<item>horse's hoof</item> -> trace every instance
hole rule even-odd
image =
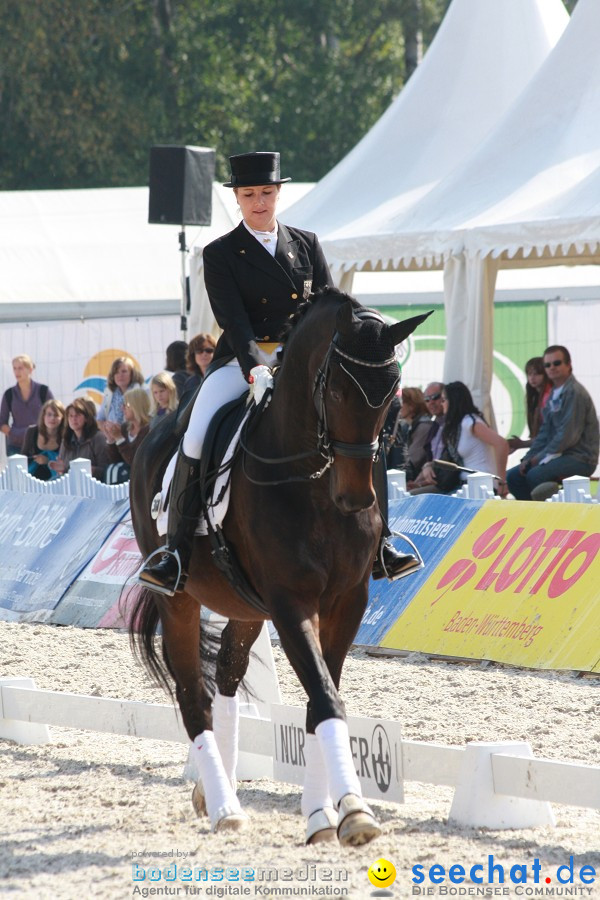
[[[330,807],[325,807],[315,811],[308,817],[306,833],[306,845],[332,841],[337,839],[337,815],[334,809]]]
[[[340,844],[347,846],[359,846],[367,843],[380,835],[382,831],[374,816],[372,811],[362,798],[352,794],[347,794],[341,799],[339,804],[337,834]]]
[[[245,829],[249,821],[248,816],[243,812],[239,806],[233,807],[225,805],[219,808],[216,812],[213,819],[211,819],[213,833],[224,831],[239,831]]]
[[[205,797],[202,783],[199,781],[194,787],[192,793],[192,802],[195,813],[199,817],[203,817],[207,815],[207,810]]]

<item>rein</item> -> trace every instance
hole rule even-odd
[[[336,454],[349,458],[378,460],[381,449],[381,443],[379,438],[369,443],[352,443],[334,440],[329,433],[325,400],[327,384],[332,354],[336,354],[356,365],[368,368],[385,368],[396,361],[395,355],[379,362],[370,362],[350,355],[338,346],[336,341],[337,333],[331,341],[322,364],[317,371],[314,379],[312,395],[318,418],[317,427],[317,444],[316,449],[289,456],[276,458],[262,457],[249,449],[246,442],[246,427],[240,436],[240,447],[243,452],[242,463],[245,477],[253,484],[260,486],[273,486],[297,482],[307,482],[321,478],[334,463]],[[324,466],[308,475],[291,476],[281,480],[259,481],[250,476],[246,467],[246,456],[266,465],[275,465],[299,461],[319,454],[327,460]],[[353,379],[366,398],[361,386],[342,365],[343,371]],[[397,378],[393,390],[398,382]]]

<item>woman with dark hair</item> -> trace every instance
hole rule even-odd
[[[120,426],[124,421],[124,393],[132,387],[144,384],[144,377],[133,359],[122,355],[114,360],[108,373],[107,384],[97,417],[98,428],[108,437],[104,422],[113,422]]]
[[[527,377],[526,388],[526,408],[527,422],[530,438],[529,440],[523,440],[516,435],[512,435],[508,441],[510,452],[531,446],[532,439],[536,437],[541,425],[543,410],[552,390],[552,383],[548,377],[544,366],[543,357],[535,357],[528,360],[525,366],[525,373]]]
[[[23,454],[28,457],[28,472],[39,480],[47,481],[57,477],[56,473],[49,467],[49,463],[57,459],[65,425],[65,410],[63,404],[59,401],[52,399],[46,401],[40,411],[37,424],[29,426],[25,434],[23,445]]]
[[[106,466],[109,462],[106,439],[99,429],[95,414],[95,408],[92,402],[84,398],[77,398],[66,407],[66,426],[58,457],[55,461],[49,463],[49,467],[60,476],[68,471],[71,462],[75,459],[86,458],[91,461],[91,470],[94,478],[101,480]]]
[[[189,377],[187,365],[188,355],[188,345],[185,341],[177,340],[168,345],[166,349],[165,369],[171,376],[176,387],[178,398],[181,398],[186,383]]]
[[[506,483],[506,464],[508,456],[508,442],[487,424],[481,412],[475,405],[468,387],[459,380],[445,385],[442,395],[445,422],[443,430],[443,441],[446,446],[451,445],[462,458],[465,468],[497,475],[496,490],[500,496],[506,496],[508,489]],[[465,481],[467,475],[463,472]]]
[[[188,345],[187,362],[188,377],[180,396],[180,407],[183,409],[195,395],[198,388],[202,383],[209,367],[213,360],[216,347],[216,340],[209,332],[201,333],[192,337]]]

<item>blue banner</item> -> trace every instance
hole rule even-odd
[[[415,543],[425,563],[424,568],[395,582],[390,582],[385,579],[369,582],[369,603],[354,643],[359,645],[378,646],[385,635],[421,588],[441,559],[448,551],[480,508],[484,501],[468,500],[433,494],[425,494],[390,502],[389,511],[389,530],[404,533]],[[399,539],[394,539],[394,545],[399,552],[411,553],[410,545]]]
[[[99,549],[104,541],[129,508],[128,500],[117,502],[44,494],[24,494],[3,490],[0,494],[0,619],[12,621],[45,621],[70,585]]]

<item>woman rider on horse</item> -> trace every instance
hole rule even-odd
[[[243,219],[235,229],[206,246],[203,253],[205,282],[214,317],[223,331],[217,345],[211,370],[201,386],[179,451],[170,491],[166,549],[157,563],[143,566],[138,579],[145,585],[169,596],[184,588],[178,573],[187,571],[192,541],[193,523],[200,510],[199,490],[189,489],[198,478],[203,443],[211,417],[225,404],[240,397],[247,389],[251,369],[260,364],[271,365],[275,359],[278,338],[286,322],[295,312],[300,302],[332,280],[322,249],[315,234],[284,225],[275,218],[281,184],[292,179],[280,177],[280,158],[277,152],[252,152],[230,157],[231,180],[223,186],[233,188]],[[415,556],[399,554],[384,536],[373,570],[373,577],[397,578],[420,565]],[[384,478],[375,478],[375,485],[384,522],[387,509]]]

